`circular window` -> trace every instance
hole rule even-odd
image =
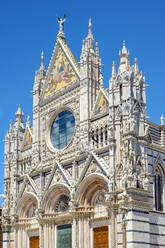
[[[54,147],[58,149],[62,149],[66,147],[70,142],[73,136],[75,129],[75,119],[73,115],[70,111],[66,110],[59,113],[55,119],[51,127],[50,134],[50,139],[53,146]]]

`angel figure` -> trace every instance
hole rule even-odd
[[[64,30],[64,23],[66,20],[66,14],[64,14],[64,18],[63,19],[59,17],[57,19],[59,24],[60,30],[58,31],[63,32]]]

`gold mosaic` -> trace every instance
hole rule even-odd
[[[77,78],[75,72],[74,72],[72,67],[69,63],[61,48],[58,51],[57,58],[55,62],[53,70],[52,70],[50,82],[45,92],[45,98],[51,97],[53,94],[62,88],[70,84],[75,82]]]

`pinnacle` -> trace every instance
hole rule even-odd
[[[134,68],[135,74],[138,74],[139,71],[138,66],[138,62],[136,57],[135,60],[135,64]]]
[[[44,54],[42,50],[41,55],[41,63],[40,70],[44,70],[45,69],[44,66]]]
[[[162,113],[161,118],[161,126],[165,125],[164,124],[164,117]]]
[[[19,104],[17,112],[15,113],[16,117],[19,116],[23,117],[24,113],[23,115],[23,111],[22,113],[21,110],[20,104]]]
[[[89,29],[89,32],[91,32],[92,27],[91,18],[89,20],[89,27],[88,25]]]
[[[83,39],[82,46],[82,53],[85,49],[85,41]]]
[[[12,132],[12,120],[11,118],[10,123],[9,132]]]
[[[20,104],[19,104],[17,112],[17,114],[21,114],[21,109]]]
[[[99,51],[98,42],[96,42],[96,54],[99,55]]]
[[[112,78],[115,78],[116,76],[116,70],[115,65],[115,61],[113,61],[112,68]]]
[[[44,60],[44,54],[42,50],[41,55],[41,64],[43,64]]]
[[[123,42],[122,54],[127,54],[127,49],[125,43],[125,39]]]
[[[92,30],[92,26],[91,19],[89,19],[88,32],[88,34],[86,38],[85,46],[87,49],[91,49],[94,50],[93,43],[94,38],[93,40]]]
[[[30,128],[30,117],[31,116],[27,115],[26,126],[26,127],[29,126]]]
[[[103,77],[101,73],[99,79],[101,88],[105,89],[104,88]]]
[[[91,17],[89,20],[88,30],[88,34],[87,39],[90,38],[93,40],[92,29]]]

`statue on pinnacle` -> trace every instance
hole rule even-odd
[[[59,25],[59,31],[58,36],[62,37],[60,38],[65,38],[64,29],[64,23],[66,20],[66,14],[64,14],[64,18],[63,19],[59,17],[57,18]]]

